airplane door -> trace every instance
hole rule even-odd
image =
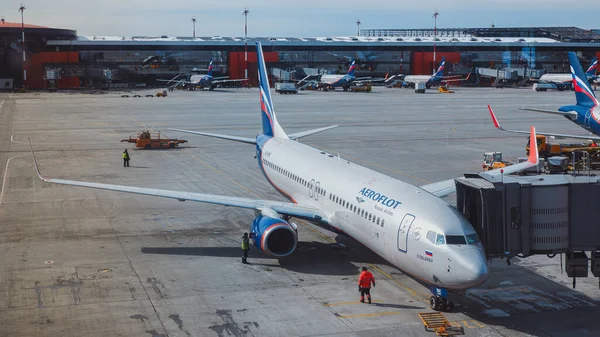
[[[398,250],[405,253],[407,252],[407,246],[408,234],[415,218],[412,214],[406,214],[403,219],[399,227],[397,239]]]

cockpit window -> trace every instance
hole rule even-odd
[[[426,236],[428,240],[432,243],[435,243],[436,233],[432,231],[428,231],[427,235]]]
[[[446,235],[446,238],[447,244],[451,245],[466,244],[466,241],[464,236],[460,235]]]
[[[477,234],[475,233],[471,234],[467,234],[466,236],[467,242],[469,244],[474,244],[480,242],[480,241]]]
[[[444,235],[440,234],[437,234],[436,245],[441,245],[445,244]]]

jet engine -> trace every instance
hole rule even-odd
[[[265,253],[277,257],[284,257],[290,255],[295,249],[297,245],[297,233],[294,227],[289,223],[283,219],[260,215],[253,221],[251,228],[251,232],[254,233],[254,243],[256,247]]]

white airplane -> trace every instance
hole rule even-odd
[[[541,83],[548,83],[561,84],[565,86],[561,88],[571,88],[572,78],[572,73],[549,73],[541,76],[538,81]],[[587,77],[588,81],[592,82],[598,79],[598,76],[596,76],[596,70],[598,66],[598,58],[595,57],[591,62],[588,68],[585,73],[586,78]]]
[[[250,226],[255,247],[264,253],[279,258],[293,254],[298,242],[298,227],[290,218],[304,219],[335,232],[350,236],[382,257],[392,265],[432,287],[430,305],[433,310],[449,310],[453,304],[447,300],[448,291],[459,293],[485,282],[488,276],[488,269],[482,245],[473,227],[459,211],[440,198],[455,191],[455,181],[451,179],[418,187],[393,178],[296,141],[299,138],[337,127],[332,126],[287,135],[278,122],[269,90],[269,84],[261,44],[257,42],[262,132],[254,138],[241,137],[174,129],[178,131],[230,140],[250,144],[256,147],[258,166],[269,183],[286,198],[288,202],[237,197],[69,180],[46,177],[41,174],[32,148],[33,159],[39,178],[46,182],[130,193],[244,208],[254,210],[256,217]],[[509,174],[537,165],[538,160],[537,151],[531,151],[528,161],[485,173],[489,175]],[[531,126],[531,140],[535,146],[535,129]]]
[[[334,75],[326,74],[322,75],[318,83],[326,91],[330,89],[335,90],[335,88],[340,87],[345,91],[348,91],[352,84],[358,81],[378,82],[385,81],[385,79],[380,79],[378,78],[374,79],[370,77],[361,77],[359,78],[355,77],[355,68],[356,70],[355,60],[352,60],[350,66],[346,75]]]
[[[462,78],[455,78],[461,75],[447,76],[445,77],[443,74],[445,66],[445,57],[443,57],[439,66],[435,73],[432,75],[406,75],[403,80],[405,82],[414,84],[418,82],[425,83],[427,89],[432,86],[440,84],[442,82],[450,82],[463,81],[468,79],[468,77],[464,79]]]

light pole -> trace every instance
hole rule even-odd
[[[23,70],[23,87],[25,86],[26,76],[26,62],[25,45],[24,24],[23,14],[24,14],[25,7],[22,3],[19,9],[20,13],[21,11],[22,25],[22,48],[23,62],[22,66]]]
[[[192,20],[193,26],[193,39],[195,40],[196,37],[195,32],[195,25],[196,21],[195,17],[192,17],[191,22]]]
[[[434,21],[434,42],[433,47],[434,45],[433,60],[433,73],[435,73],[436,67],[436,39],[437,33],[436,29],[437,23],[437,17],[439,14],[437,9],[433,15]]]
[[[247,18],[249,11],[250,10],[246,7],[244,10],[243,14],[245,17],[245,37],[244,42],[245,42],[244,46],[245,54],[245,67],[244,78],[247,79],[248,79],[248,63],[247,44]]]
[[[361,24],[360,20],[358,20],[356,21],[357,27],[357,36],[360,36],[360,24]]]

